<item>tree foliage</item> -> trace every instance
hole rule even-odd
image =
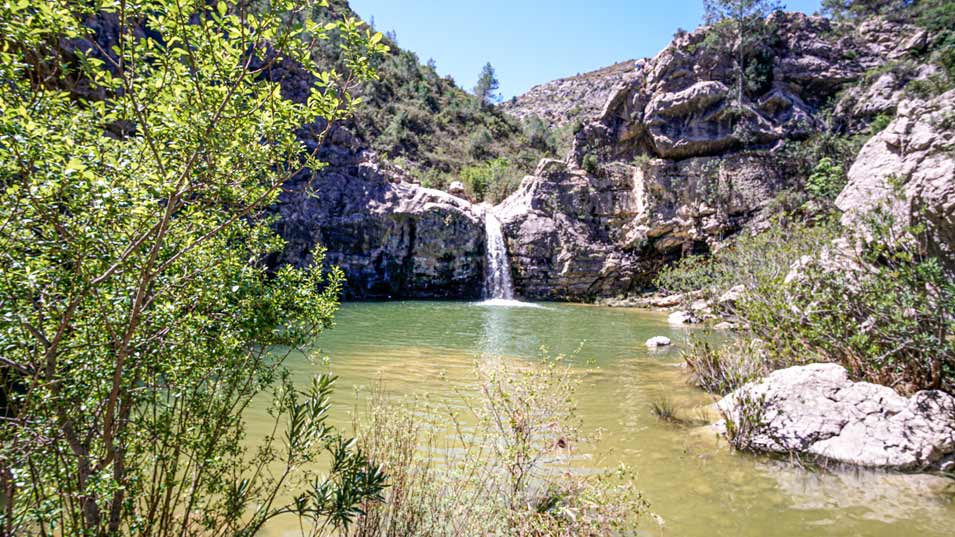
[[[495,92],[499,89],[499,82],[496,76],[495,70],[491,64],[487,62],[481,71],[477,83],[474,89],[474,93],[483,105],[494,104],[500,102],[501,96]]]
[[[747,79],[746,53],[749,48],[764,36],[763,20],[771,13],[784,7],[778,0],[704,0],[704,15],[707,23],[713,25],[711,32],[719,39],[727,43],[732,43],[734,55],[734,68],[736,79],[737,106],[741,106]],[[757,62],[749,71],[752,78],[763,76]]]
[[[778,223],[762,234],[741,237],[709,258],[689,257],[662,272],[657,284],[676,293],[702,290],[705,297],[715,300],[732,287],[741,285],[737,300],[718,303],[723,313],[737,318],[744,328],[741,337],[758,340],[758,346],[748,342],[737,345],[758,355],[759,364],[698,346],[688,361],[696,372],[716,386],[738,387],[732,380],[746,377],[737,372],[766,371],[814,361],[831,361],[843,364],[854,378],[887,385],[906,393],[924,389],[955,390],[955,276],[926,251],[924,227],[900,228],[891,213],[879,207],[865,216],[859,230],[841,230],[833,224],[814,225]]]
[[[316,378],[304,391],[294,387],[282,364],[290,349],[301,347],[331,324],[342,274],[318,268],[266,270],[262,258],[283,246],[263,214],[288,178],[322,167],[294,130],[307,123],[318,147],[335,123],[351,114],[358,102],[348,94],[355,84],[375,77],[369,58],[386,50],[380,39],[352,18],[319,25],[309,15],[325,2],[223,2],[156,0],[117,3],[52,0],[7,2],[0,6],[0,75],[5,89],[0,99],[0,446],[2,534],[115,535],[252,535],[271,518],[287,513],[313,519],[313,532],[348,526],[360,504],[381,494],[384,475],[325,422],[333,378]],[[292,103],[270,79],[270,68],[289,61],[309,71],[316,82],[305,102]],[[244,411],[253,398],[271,396],[276,430],[253,449],[246,448]],[[322,71],[309,57],[312,45],[331,36],[342,46],[345,71]],[[318,475],[310,464],[324,454],[333,461],[329,474]]]

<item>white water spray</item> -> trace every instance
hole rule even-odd
[[[488,300],[505,300],[509,301],[514,299],[514,293],[510,270],[510,266],[500,221],[488,209],[485,213],[486,247],[484,298]]]

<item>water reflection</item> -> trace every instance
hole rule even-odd
[[[944,520],[955,502],[955,481],[930,475],[904,475],[848,467],[829,470],[810,471],[784,461],[767,461],[756,465],[759,470],[776,481],[781,491],[789,497],[792,508],[808,511],[819,510],[852,510],[859,513],[862,518],[883,523],[893,523],[910,519],[920,519],[927,522]],[[940,530],[947,528],[941,525],[934,528]]]
[[[512,335],[508,329],[515,310],[508,307],[493,307],[482,307],[483,320],[482,325],[482,333],[479,345],[479,353],[485,357],[507,355],[511,349],[509,343],[512,339]]]

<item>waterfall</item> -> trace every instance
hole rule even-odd
[[[510,266],[500,221],[488,209],[485,214],[486,248],[484,295],[485,299],[514,300],[514,293],[510,270]]]

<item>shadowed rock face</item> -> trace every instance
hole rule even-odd
[[[845,368],[835,364],[814,364],[776,371],[761,381],[745,385],[719,402],[719,408],[737,424],[748,418],[755,426],[746,436],[746,446],[757,451],[803,454],[860,466],[910,471],[955,469],[955,398],[941,391],[922,391],[907,399],[886,386],[849,381]]]
[[[346,276],[345,297],[355,299],[410,298],[477,298],[481,296],[485,243],[482,215],[468,202],[445,193],[402,181],[400,172],[380,164],[373,154],[359,149],[355,140],[344,130],[338,130],[331,143],[322,152],[319,158],[331,164],[315,176],[301,177],[287,185],[276,208],[279,215],[278,230],[288,243],[276,262],[303,265],[311,263],[318,244],[326,250],[325,265],[340,267]]]
[[[746,226],[757,226],[762,211],[778,192],[790,186],[778,149],[780,141],[801,139],[826,127],[816,116],[820,107],[848,83],[859,80],[866,71],[919,44],[901,37],[912,29],[881,22],[835,31],[827,19],[799,14],[775,13],[768,21],[777,28],[777,39],[771,41],[772,75],[759,91],[746,93],[740,107],[735,104],[732,56],[703,46],[706,29],[679,36],[653,60],[639,60],[608,100],[601,115],[578,134],[567,162],[544,161],[498,209],[508,240],[518,294],[531,298],[587,300],[639,292],[648,286],[661,266],[687,252],[707,251]]]

